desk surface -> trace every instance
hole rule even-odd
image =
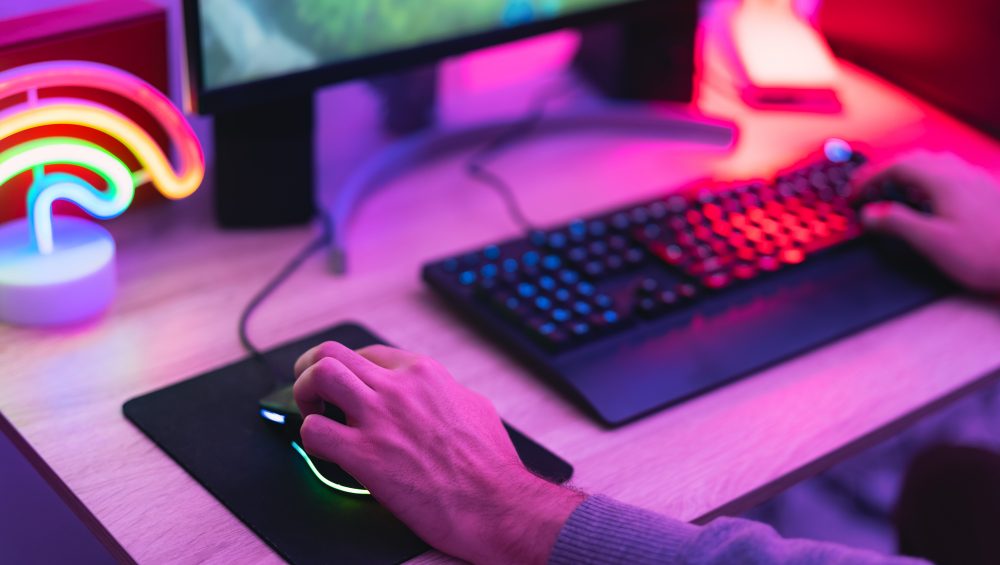
[[[1000,364],[1000,310],[993,304],[962,297],[945,300],[612,432],[602,428],[443,309],[417,278],[420,262],[515,233],[494,194],[464,178],[455,158],[429,163],[396,181],[364,206],[351,232],[352,275],[332,278],[317,257],[268,300],[253,321],[250,333],[263,347],[304,335],[346,319],[358,320],[395,343],[439,358],[462,382],[491,398],[507,420],[575,464],[575,486],[687,520],[740,512],[893,431],[934,406],[979,384]],[[241,358],[235,329],[237,316],[248,300],[312,234],[306,228],[260,232],[222,232],[212,226],[203,193],[189,201],[134,213],[112,225],[120,244],[120,295],[108,315],[84,326],[53,332],[0,327],[0,409],[138,561],[275,562],[278,557],[120,415],[124,400]],[[698,101],[704,111],[736,120],[742,131],[733,153],[651,140],[637,140],[599,134],[535,140],[501,158],[497,166],[514,185],[531,217],[540,223],[554,222],[652,195],[705,174],[734,178],[763,174],[814,149],[828,135],[864,139],[889,152],[914,147],[949,148],[1000,173],[1000,145],[864,73],[847,68],[840,82],[846,110],[842,116],[752,112],[741,106],[716,77],[707,76]],[[430,553],[419,561],[447,560]]]

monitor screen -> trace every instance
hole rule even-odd
[[[626,4],[636,4],[637,0],[243,0],[201,0],[195,4],[200,54],[200,87],[203,92],[217,90],[332,66],[347,64],[427,46],[563,18]]]

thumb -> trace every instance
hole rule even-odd
[[[905,205],[894,202],[883,201],[867,205],[861,211],[861,221],[867,229],[899,238],[908,243],[921,253],[940,265],[948,263],[950,255],[949,239],[947,226],[940,218],[917,211]]]

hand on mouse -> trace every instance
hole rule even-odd
[[[338,343],[328,342],[309,350],[296,363],[295,399],[305,419],[301,431],[303,447],[311,454],[338,464],[371,491],[374,497],[434,548],[474,563],[544,563],[565,521],[585,496],[536,477],[523,466],[491,402],[456,382],[442,366],[429,358],[383,346],[371,346],[356,352]],[[322,416],[324,403],[332,403],[346,412],[346,426]]]
[[[954,155],[920,151],[903,156],[886,167],[862,172],[854,182],[860,191],[886,180],[891,180],[911,187],[929,198],[934,212],[932,216],[895,202],[876,202],[866,205],[861,212],[861,219],[867,228],[901,238],[925,255],[948,275],[971,290],[984,293],[1000,293],[1000,186],[990,173],[966,162]]]

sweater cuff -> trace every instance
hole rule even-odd
[[[698,534],[698,527],[651,512],[627,505],[603,496],[590,496],[571,515],[560,532],[549,558],[549,565],[587,564],[592,565],[671,563],[677,561],[686,543]]]

